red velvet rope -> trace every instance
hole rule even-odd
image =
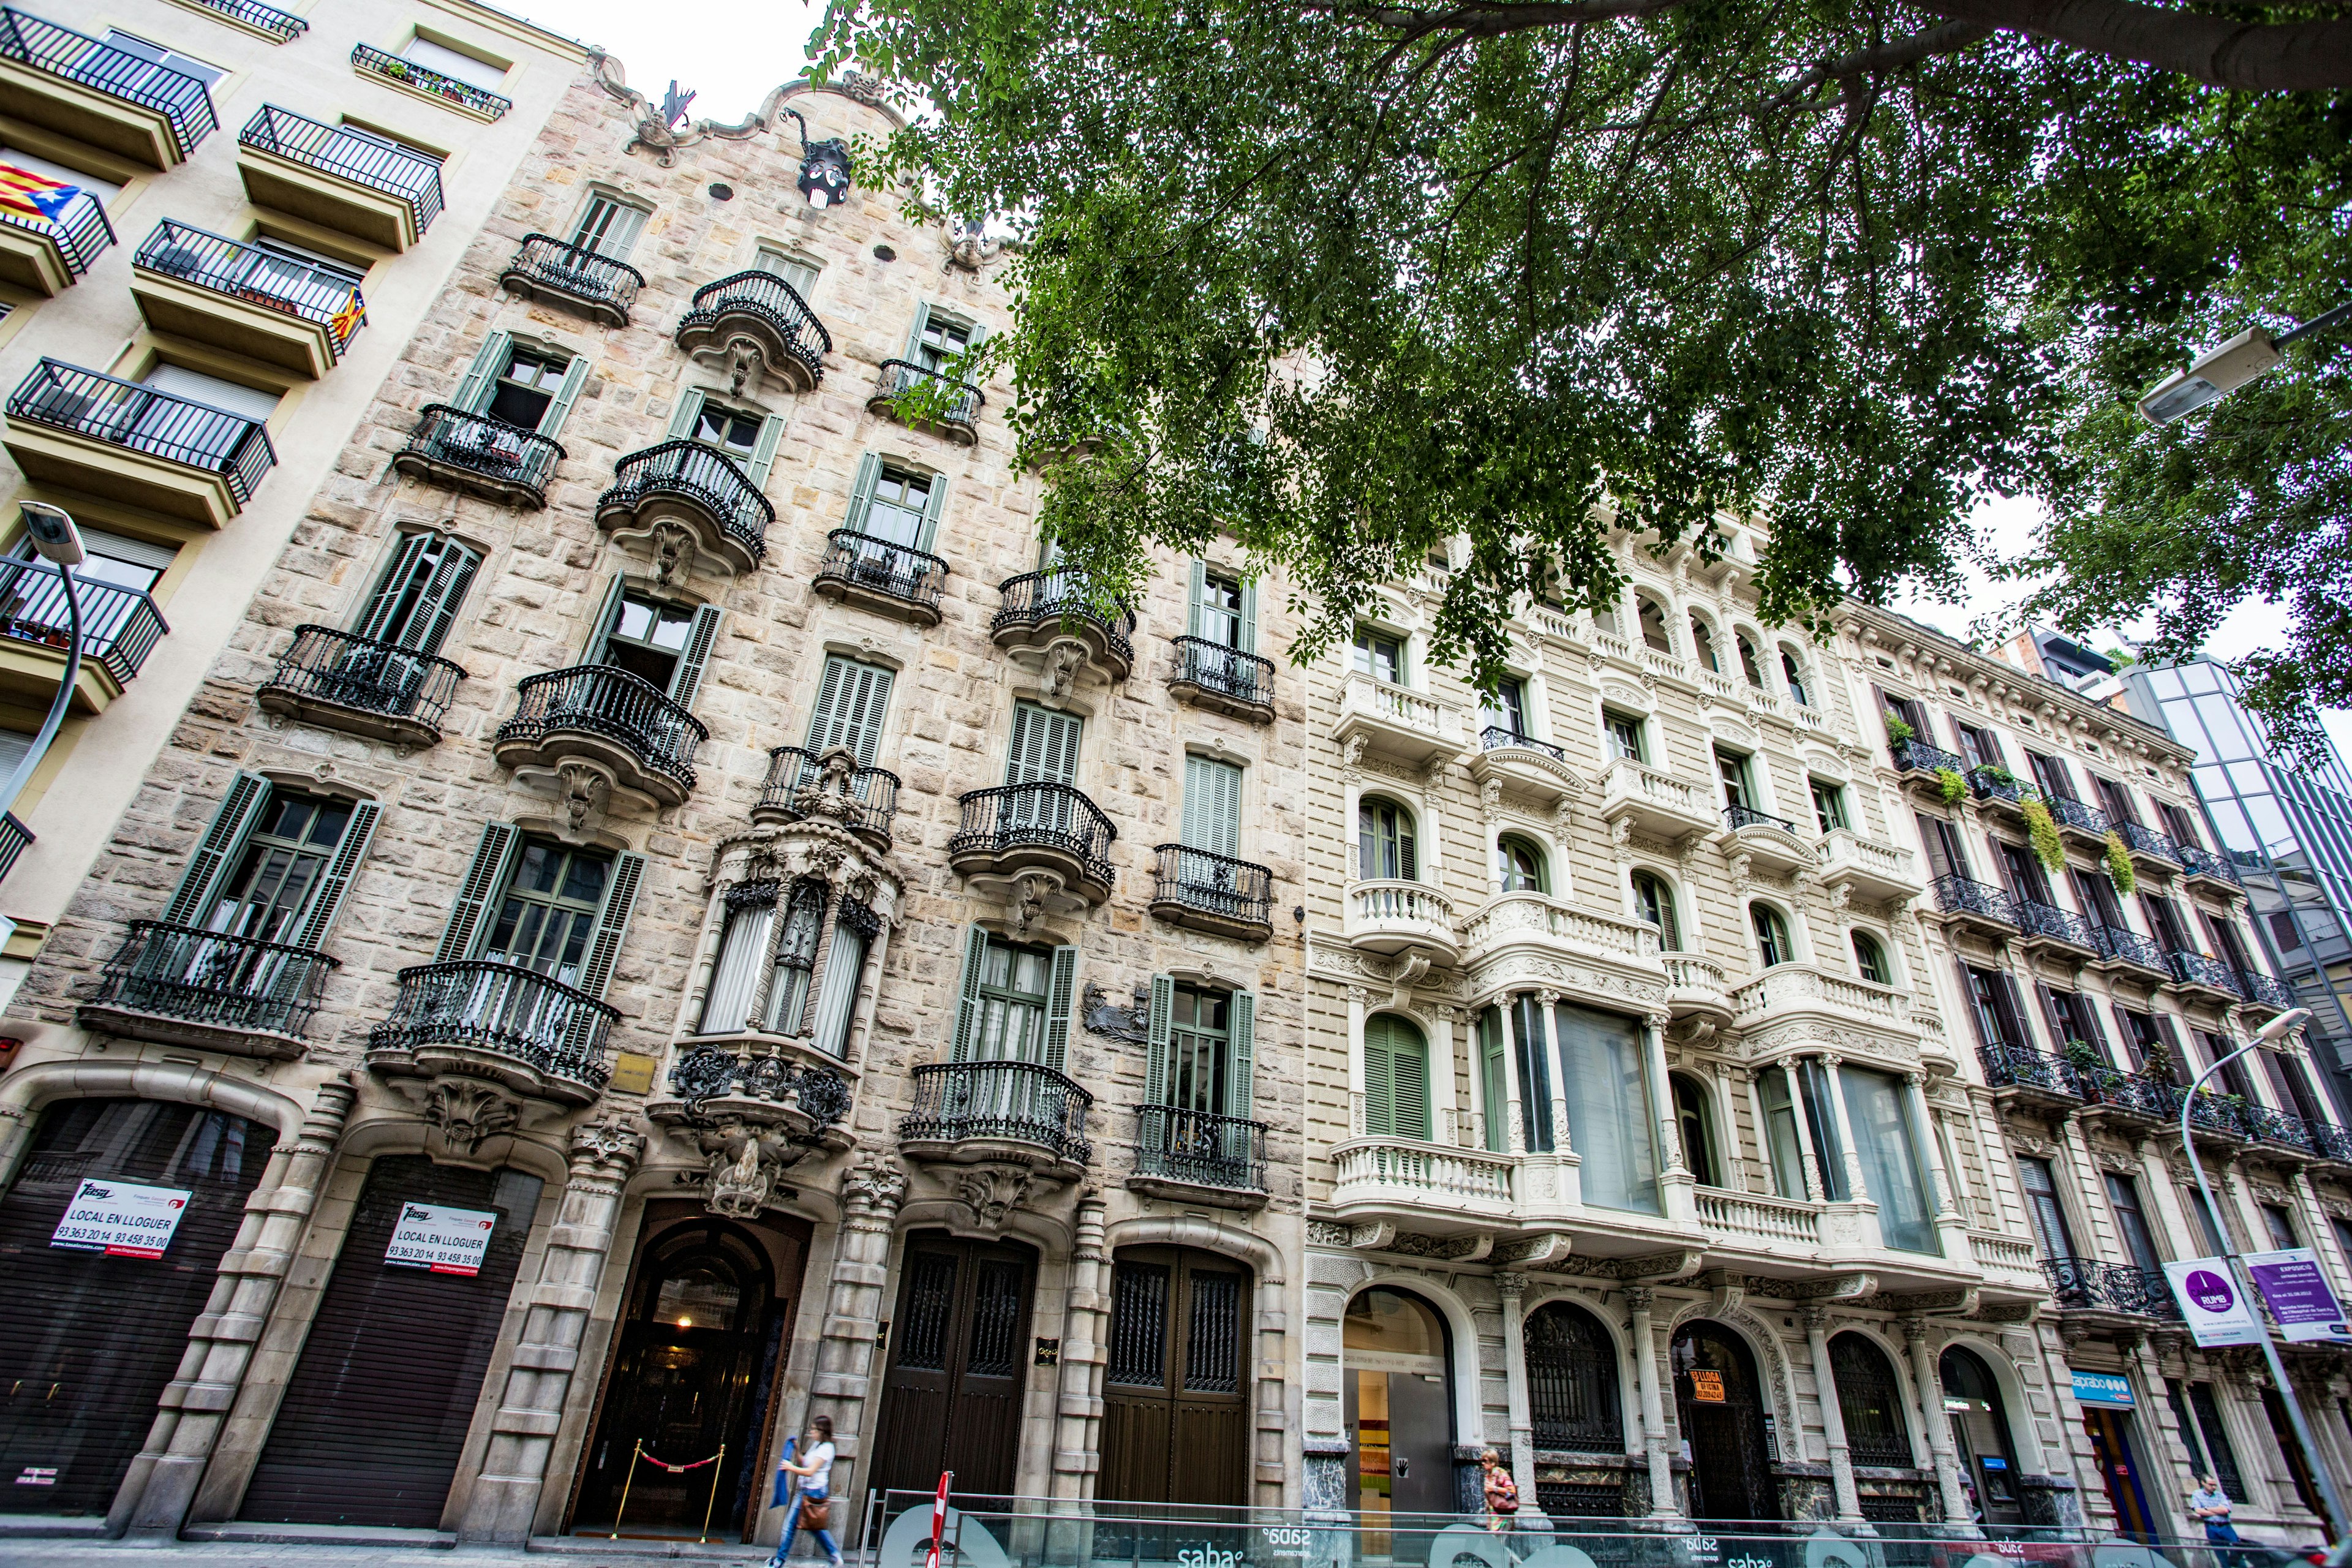
[[[719,1456],[716,1454],[702,1460],[674,1464],[660,1460],[650,1454],[644,1453],[640,1448],[637,1457],[670,1473],[681,1473],[715,1463]]]

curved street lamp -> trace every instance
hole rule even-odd
[[[59,730],[78,680],[82,651],[81,620],[72,569],[86,558],[83,544],[71,517],[60,508],[38,501],[24,501],[19,504],[37,553],[58,567],[68,611],[69,640],[65,673],[40,731],[13,773],[0,785],[0,816],[13,810],[14,805]]]
[[[2174,373],[2145,394],[2137,405],[2141,416],[2155,425],[2167,425],[2221,399],[2225,395],[2269,372],[2282,363],[2281,347],[2308,334],[2326,330],[2352,316],[2352,300],[2347,300],[2316,317],[2273,338],[2262,328],[2251,328],[2197,358],[2186,370]]]

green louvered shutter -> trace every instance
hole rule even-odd
[[[962,1061],[971,1059],[981,1016],[981,987],[985,969],[990,937],[984,928],[975,924],[968,928],[965,954],[959,986],[958,1014],[952,1048],[952,1060]]]
[[[268,781],[256,774],[236,773],[205,832],[194,850],[161,919],[167,924],[203,926],[219,887],[231,873],[237,852],[260,816],[271,792]]]
[[[942,518],[949,484],[948,475],[941,473],[929,476],[929,486],[921,523],[913,546],[919,551],[932,552],[940,524]]]
[[[509,865],[520,835],[513,826],[499,823],[486,824],[435,954],[435,963],[458,962],[474,956],[487,908],[503,891]]]
[[[746,466],[746,475],[754,489],[763,490],[778,451],[786,420],[780,415],[770,415],[763,419],[754,449]]]
[[[401,629],[401,646],[424,654],[438,654],[479,565],[480,556],[468,548],[451,542],[446,544],[422,596]]]
[[[1170,1102],[1168,1062],[1172,1020],[1173,977],[1157,973],[1150,977],[1149,996],[1147,1070],[1143,1096],[1145,1104],[1164,1104]]]
[[[698,605],[674,674],[668,697],[680,707],[692,710],[724,611],[716,605]]]
[[[1251,578],[1242,581],[1240,595],[1240,626],[1237,646],[1240,651],[1254,654],[1257,653],[1258,592],[1256,579]]]
[[[1076,946],[1062,946],[1053,949],[1047,998],[1047,1013],[1045,1043],[1045,1065],[1057,1071],[1064,1071],[1076,1001],[1075,976],[1078,952]]]
[[[593,624],[592,635],[583,650],[583,663],[603,662],[607,641],[618,621],[625,591],[625,579],[617,573],[610,582]]]
[[[1187,595],[1187,635],[1196,637],[1202,637],[1202,602],[1205,591],[1206,576],[1205,563],[1196,559],[1189,563]]]
[[[856,754],[861,766],[871,766],[876,756],[893,680],[893,671],[832,654],[828,656],[822,679],[816,711],[813,718],[805,749],[818,757],[836,747],[845,747]]]
[[[450,406],[470,413],[481,413],[491,399],[494,380],[507,368],[511,350],[511,335],[502,331],[493,331],[488,335],[463,376],[456,393],[450,400]]]
[[[1230,1016],[1227,1114],[1246,1119],[1254,1117],[1255,994],[1238,991],[1232,995]]]
[[[1187,847],[1229,857],[1237,856],[1242,768],[1213,758],[1187,755],[1185,793],[1181,839]]]
[[[701,411],[707,399],[707,394],[700,388],[688,388],[680,391],[674,405],[673,411],[666,435],[668,439],[683,439],[690,437],[696,429]]]
[[[643,876],[645,857],[625,851],[615,856],[611,875],[576,988],[601,1000],[608,987]]]
[[[1481,1098],[1486,1123],[1486,1146],[1491,1152],[1504,1152],[1507,1147],[1507,1085],[1504,1039],[1499,1009],[1489,1007],[1480,1014],[1478,1026]]]
[[[431,534],[412,532],[400,534],[392,555],[353,629],[356,636],[372,640],[384,640],[392,620],[405,599],[406,588],[423,556],[434,541]]]
[[[417,653],[436,654],[442,646],[481,560],[478,554],[466,546],[427,534],[408,534],[403,538],[355,627],[355,635]],[[420,570],[426,574],[413,599],[408,591]]]
[[[1075,784],[1081,726],[1079,718],[1024,702],[1016,705],[1006,780],[1008,785],[1041,782]]]
[[[571,360],[558,390],[539,423],[537,433],[551,439],[556,437],[564,424],[591,369],[591,363],[585,355],[574,355]]]
[[[1366,1131],[1372,1134],[1426,1141],[1429,1135],[1428,1067],[1425,1041],[1408,1025],[1384,1015],[1368,1021],[1365,1033]]]
[[[912,321],[903,358],[919,366],[923,363],[921,350],[930,319],[930,307],[926,300],[918,304]]]
[[[868,452],[860,458],[843,527],[850,532],[865,533],[871,502],[878,479],[881,460],[877,455]]]
[[[294,946],[313,950],[320,947],[340,911],[358,867],[362,863],[383,808],[376,802],[358,802],[318,884],[311,890],[302,917],[287,940]]]
[[[1393,1131],[1393,1102],[1392,1063],[1389,1048],[1386,1018],[1381,1017],[1366,1021],[1363,1048],[1364,1100],[1362,1133],[1388,1137]]]

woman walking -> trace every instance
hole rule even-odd
[[[841,1568],[842,1555],[830,1529],[829,1483],[835,1453],[832,1418],[824,1414],[811,1416],[804,1452],[797,1463],[789,1454],[780,1461],[780,1470],[793,1476],[798,1484],[788,1509],[781,1542],[770,1561],[768,1568],[784,1568],[800,1529],[806,1528],[827,1555],[829,1568]]]

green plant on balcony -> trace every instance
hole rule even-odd
[[[2066,863],[2063,843],[2054,819],[2046,803],[2038,793],[2028,792],[2020,802],[2027,826],[2030,844],[2036,858],[2048,871],[2063,870]]]
[[[2127,848],[2118,832],[2110,831],[2105,837],[2104,857],[2105,868],[2117,892],[2126,898],[2136,891],[2136,875]]]
[[[1916,732],[1912,726],[1899,715],[1890,711],[1885,715],[1885,732],[1891,744],[1898,747],[1906,744],[1916,738]]]
[[[1964,802],[1968,792],[1965,779],[1958,772],[1948,767],[1936,769],[1942,800],[1948,805],[1957,805]]]
[[[2105,1065],[2100,1051],[2090,1043],[2078,1037],[2064,1041],[2061,1053],[2062,1058],[2070,1066],[2078,1069],[2093,1069]]]
[[[2175,1083],[2174,1064],[2168,1048],[2159,1041],[2148,1046],[2144,1055],[2141,1071],[2144,1076],[2155,1081],[2168,1084]]]
[[[2004,766],[1996,763],[1980,765],[1973,772],[1998,785],[2013,786],[2019,783],[2017,776]]]

